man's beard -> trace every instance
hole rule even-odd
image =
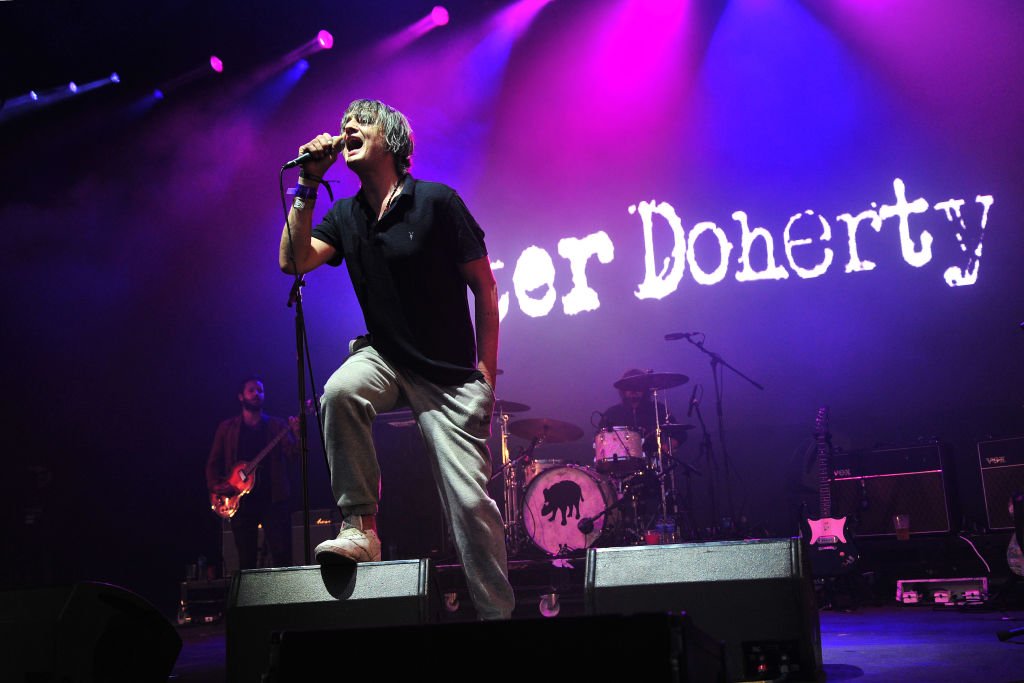
[[[264,403],[263,399],[250,399],[252,400],[243,399],[241,403],[243,408],[244,409],[257,412],[262,410],[262,407]]]

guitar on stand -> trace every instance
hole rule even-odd
[[[219,490],[229,492],[211,492],[211,508],[220,518],[229,519],[236,514],[240,506],[242,497],[251,492],[256,484],[256,472],[261,463],[290,432],[290,428],[285,428],[269,441],[265,447],[250,461],[240,461],[235,463]],[[306,415],[312,414],[312,401],[308,400],[306,404]]]
[[[857,560],[856,550],[848,538],[850,535],[847,523],[847,517],[832,517],[830,484],[831,458],[831,438],[828,425],[830,409],[826,406],[820,408],[817,412],[815,434],[819,491],[819,518],[806,518],[804,533],[806,542],[810,550],[809,554],[814,577],[830,577],[845,574]]]
[[[1014,529],[1007,550],[1007,563],[1012,572],[1019,577],[1024,577],[1024,555],[1021,548],[1022,537],[1024,537],[1024,494],[1016,494],[1009,499],[1008,508],[1014,523]],[[1015,512],[1015,508],[1021,508],[1020,513]]]

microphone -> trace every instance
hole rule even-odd
[[[688,339],[693,336],[701,334],[700,332],[681,332],[679,333],[673,333],[667,334],[663,337],[666,341],[670,341],[682,339]]]
[[[687,414],[687,418],[691,418],[694,407],[696,404],[696,396],[699,386],[695,384],[694,388],[689,401],[689,405]]]
[[[579,530],[584,534],[588,534],[592,532],[594,527],[594,520],[588,517],[584,517],[579,521],[577,525]]]
[[[313,153],[308,151],[299,155],[299,156],[283,165],[282,169],[289,169],[307,162],[313,159]],[[333,136],[330,151],[335,152],[338,145],[342,140],[341,136]]]

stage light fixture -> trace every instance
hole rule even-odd
[[[152,96],[154,100],[160,100],[164,99],[164,92],[158,88],[153,91]]]
[[[210,67],[217,73],[223,73],[223,63],[221,59],[214,55],[209,59]]]
[[[320,30],[316,39],[321,49],[330,49],[333,47],[334,41],[332,34],[325,30]]]
[[[36,91],[32,90],[33,91],[29,91],[29,96],[32,101],[38,101],[39,97],[38,93]]]
[[[77,84],[73,81],[71,81],[68,85],[68,90],[72,93],[76,93],[78,92],[78,88]]]
[[[449,13],[447,9],[442,6],[435,6],[432,10],[430,16],[436,26],[443,26],[448,24],[449,20]]]
[[[120,83],[120,78],[118,73],[114,72],[110,75],[109,79],[111,83]]]

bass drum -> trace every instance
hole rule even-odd
[[[587,467],[575,465],[567,465],[544,470],[533,478],[526,489],[523,506],[523,522],[526,533],[538,548],[551,556],[560,556],[592,546],[603,536],[606,528],[612,531],[616,528],[619,517],[618,510],[614,510],[594,521],[592,532],[585,534],[578,527],[580,519],[596,517],[617,500],[614,488],[606,478]]]

